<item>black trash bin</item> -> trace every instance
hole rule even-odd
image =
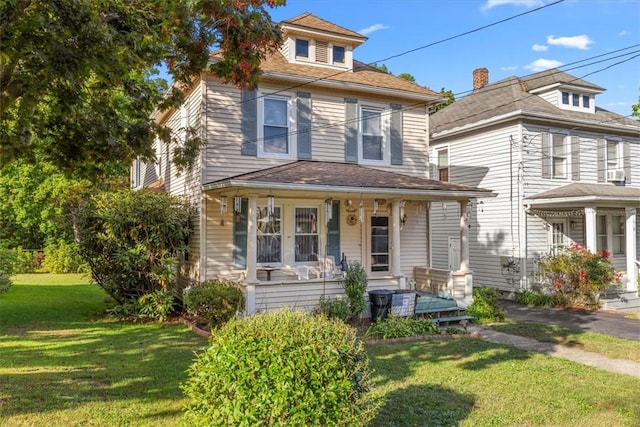
[[[390,290],[382,289],[380,290],[373,290],[368,292],[371,309],[371,317],[372,321],[376,321],[378,318],[383,319],[387,317],[389,309],[391,308],[391,303],[394,292]]]

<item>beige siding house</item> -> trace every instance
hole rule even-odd
[[[248,313],[288,306],[311,310],[322,296],[342,294],[340,261],[359,261],[367,271],[370,288],[402,289],[412,285],[416,270],[428,282],[432,255],[430,243],[434,226],[429,219],[430,205],[443,200],[462,207],[457,226],[450,229],[459,238],[459,263],[454,272],[441,270],[441,279],[450,294],[469,299],[472,281],[468,261],[467,208],[472,200],[493,195],[488,189],[429,179],[429,108],[443,100],[438,93],[362,64],[353,58],[354,49],[366,41],[366,37],[307,13],[280,23],[285,40],[279,52],[263,61],[261,82],[256,90],[245,90],[222,84],[214,75],[204,72],[189,93],[182,109],[159,114],[157,119],[177,130],[187,123],[198,128],[206,144],[194,169],[178,176],[165,153],[158,153],[158,165],[145,165],[137,162],[132,171],[133,187],[162,186],[168,193],[187,195],[199,211],[187,273],[191,283],[221,277],[237,279],[246,289]]]
[[[470,185],[490,188],[498,194],[496,198],[481,200],[472,204],[470,224],[470,254],[475,284],[492,285],[510,293],[536,285],[536,259],[560,246],[565,246],[575,242],[593,251],[607,250],[612,253],[615,267],[624,273],[624,290],[636,292],[640,247],[640,162],[640,123],[597,107],[597,95],[605,90],[589,82],[555,69],[520,78],[513,77],[488,85],[488,70],[480,68],[474,72],[474,92],[431,116],[430,120],[432,167],[436,174],[441,168],[440,178]],[[456,207],[440,204],[431,208],[431,221],[448,221],[457,215]],[[434,252],[447,254],[445,235],[433,236]],[[434,260],[433,267],[446,267],[446,256]]]

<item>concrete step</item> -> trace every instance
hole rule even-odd
[[[640,297],[636,291],[628,291],[624,290],[610,289],[605,294],[601,295],[600,299],[603,309],[613,310],[621,312],[631,312],[640,311]]]

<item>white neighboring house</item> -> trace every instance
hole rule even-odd
[[[309,309],[317,305],[320,297],[343,294],[341,279],[332,271],[323,272],[319,261],[329,259],[336,265],[343,258],[359,261],[367,271],[370,289],[403,289],[417,271],[429,273],[431,255],[428,210],[430,203],[441,200],[466,206],[475,198],[493,196],[490,190],[428,179],[429,109],[444,99],[436,92],[355,61],[353,51],[367,39],[362,35],[306,13],[280,23],[285,40],[279,52],[263,60],[261,82],[254,92],[221,83],[213,74],[204,71],[188,92],[182,108],[159,113],[155,119],[179,132],[186,126],[195,127],[206,142],[194,168],[178,176],[168,152],[176,147],[157,147],[157,164],[134,163],[131,174],[133,188],[158,187],[171,194],[187,196],[198,210],[189,258],[183,272],[185,281],[196,282],[223,277],[239,279],[245,289],[248,313],[288,306]],[[460,267],[441,275],[452,295],[468,300],[471,296],[471,281],[466,244],[459,246]],[[466,214],[452,233],[467,242]]]
[[[510,292],[531,288],[536,282],[536,259],[557,247],[577,243],[594,252],[605,249],[612,253],[615,268],[624,273],[623,289],[637,291],[638,255],[640,251],[640,123],[597,107],[597,96],[606,89],[561,71],[554,69],[519,78],[512,77],[490,84],[486,67],[474,71],[474,92],[432,115],[430,119],[432,167],[435,178],[489,188],[498,193],[498,197],[473,204],[470,222],[470,258],[476,285],[489,285]],[[453,220],[450,227],[433,231],[433,267],[446,268],[451,262],[451,256],[447,257]],[[457,216],[457,206],[442,202],[431,209],[431,222],[446,221]]]

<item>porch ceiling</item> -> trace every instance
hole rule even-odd
[[[640,207],[640,188],[636,187],[618,186],[611,184],[579,183],[573,183],[567,185],[526,197],[524,202],[536,207],[573,207],[596,206],[636,207]]]
[[[319,192],[322,196],[352,193],[394,197],[401,196],[427,200],[442,200],[446,199],[457,200],[497,196],[491,190],[459,184],[438,181],[381,170],[350,163],[299,160],[289,163],[236,176],[204,184],[202,190],[253,190],[259,193],[266,191],[283,190],[294,193],[302,192],[308,195],[309,192]]]

